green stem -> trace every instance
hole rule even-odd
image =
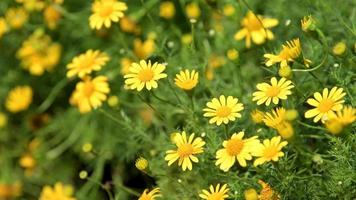
[[[57,84],[52,90],[48,96],[41,104],[38,108],[37,111],[39,113],[41,113],[48,109],[52,104],[56,98],[57,96],[66,85],[68,83],[67,80],[69,79],[65,78],[58,83]]]

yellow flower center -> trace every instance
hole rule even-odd
[[[279,151],[278,151],[277,147],[273,146],[269,146],[271,147],[267,147],[264,151],[264,156],[265,158],[270,160],[277,155]]]
[[[272,86],[266,91],[266,95],[270,97],[274,97],[278,96],[278,95],[280,92],[280,88],[277,86]]]
[[[193,146],[191,145],[193,144],[185,144],[181,145],[178,149],[178,153],[180,157],[183,157],[188,156],[193,154],[194,150]]]
[[[244,24],[247,29],[251,32],[252,31],[257,31],[263,28],[263,27],[260,20],[255,16],[254,15],[250,17],[249,16],[248,20],[245,21],[248,22]]]
[[[216,110],[216,116],[221,117],[228,117],[231,113],[231,108],[227,106],[222,106]]]
[[[96,59],[92,58],[87,58],[89,59],[85,59],[81,64],[79,67],[81,69],[90,69],[94,63],[94,60]]]
[[[141,70],[138,74],[138,79],[142,81],[143,82],[147,82],[152,80],[154,76],[153,71],[150,69],[145,69]]]
[[[240,153],[243,148],[244,144],[243,140],[238,139],[234,138],[236,139],[230,139],[227,143],[226,149],[228,154],[231,156],[236,156]]]
[[[223,200],[222,196],[224,196],[220,193],[214,193],[210,195],[207,199],[208,200]]]
[[[319,107],[320,112],[325,113],[329,111],[330,111],[334,104],[334,101],[330,99],[326,98],[328,99],[324,99],[320,102]]]
[[[85,83],[83,88],[83,92],[86,97],[90,97],[93,93],[95,90],[95,85],[91,82],[90,81]]]
[[[111,6],[103,6],[101,10],[100,11],[100,16],[103,17],[107,17],[111,15],[113,11],[113,7]]]

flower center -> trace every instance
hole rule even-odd
[[[251,16],[246,20],[244,24],[247,29],[251,32],[252,31],[257,31],[263,28],[263,27],[260,20],[254,15]]]
[[[277,155],[278,151],[276,147],[275,146],[271,146],[267,148],[264,150],[264,157],[270,160]]]
[[[271,97],[275,97],[279,95],[278,94],[280,93],[280,88],[276,86],[271,86],[266,92],[267,96]]]
[[[83,63],[78,67],[81,69],[90,69],[94,63],[94,59],[92,58],[90,58],[83,61]]]
[[[329,111],[330,111],[334,104],[334,101],[330,99],[326,98],[328,99],[324,99],[320,102],[319,107],[320,112],[325,113]]]
[[[188,156],[193,154],[193,149],[194,151],[192,144],[185,144],[181,145],[178,149],[178,153],[180,157],[183,157]]]
[[[222,196],[224,196],[220,193],[214,193],[210,195],[207,199],[208,200],[223,200]]]
[[[216,110],[216,116],[221,117],[228,117],[231,113],[231,108],[227,106],[222,106]]]
[[[103,6],[101,10],[100,11],[100,16],[102,17],[106,17],[110,16],[113,11],[113,10],[112,6]]]
[[[243,140],[237,139],[230,139],[227,143],[226,149],[228,154],[231,156],[236,156],[240,153],[243,148],[244,144]]]
[[[143,82],[147,82],[152,80],[154,76],[153,71],[150,69],[145,69],[141,70],[138,74],[138,79],[142,81]]]
[[[86,97],[90,97],[93,93],[95,91],[95,87],[93,83],[91,82],[87,82],[84,84],[83,91],[83,92]]]

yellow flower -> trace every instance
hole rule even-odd
[[[340,56],[340,55],[344,54],[344,53],[346,50],[346,46],[345,42],[339,42],[335,44],[332,50],[334,55]]]
[[[160,191],[160,189],[158,188],[156,188],[154,189],[149,192],[148,191],[150,190],[146,189],[145,189],[141,195],[138,200],[155,200],[157,196],[158,197],[160,197],[161,196]]]
[[[141,32],[140,28],[134,20],[127,16],[126,16],[122,18],[119,22],[120,27],[122,31],[129,33],[139,34]]]
[[[166,151],[166,153],[165,160],[168,161],[168,166],[172,165],[174,162],[178,160],[178,165],[183,167],[182,168],[184,172],[188,168],[188,170],[192,170],[192,161],[196,163],[200,160],[194,155],[197,154],[203,153],[203,147],[205,144],[201,137],[198,137],[194,138],[194,133],[189,136],[189,138],[188,139],[184,130],[182,133],[177,133],[175,137],[175,144],[178,148],[175,150],[170,150]]]
[[[8,121],[8,119],[5,113],[1,112],[0,113],[0,128],[2,128],[6,126]]]
[[[287,145],[289,143],[286,141],[281,142],[281,137],[279,136],[276,137],[273,137],[271,140],[267,139],[264,140],[263,143],[256,146],[255,156],[258,157],[254,162],[254,166],[257,166],[266,162],[274,161],[278,161],[279,159],[279,157],[283,157],[284,155],[285,154],[281,151],[283,147]]]
[[[93,51],[95,50],[89,49],[91,50],[88,50],[84,53],[77,56],[73,58],[72,62],[67,65],[68,72],[67,73],[67,77],[72,77],[76,75],[77,75],[81,78],[89,74],[93,71],[98,71],[108,62],[110,58],[108,57],[106,53],[101,52],[98,50]]]
[[[16,0],[16,2],[21,3],[22,3],[25,9],[29,11],[39,11],[43,9],[45,5],[45,1],[43,0]]]
[[[81,113],[85,113],[90,112],[93,108],[95,109],[101,106],[103,101],[107,100],[107,95],[110,91],[109,85],[107,82],[107,77],[103,76],[99,76],[93,79],[89,77],[84,77],[83,81],[77,83],[75,90],[72,94],[71,98],[70,99],[70,103],[73,105],[78,106],[79,110]]]
[[[261,123],[263,122],[264,114],[263,112],[257,109],[253,110],[250,114],[252,119],[254,123],[259,124],[257,123]]]
[[[343,128],[344,128],[342,123],[336,119],[331,119],[333,120],[328,120],[325,125],[328,131],[333,134],[336,135],[340,134],[343,130]]]
[[[282,45],[282,50],[277,55],[271,54],[264,54],[264,57],[268,59],[267,60],[265,64],[268,68],[269,67],[277,63],[280,63],[281,68],[286,67],[288,66],[288,62],[292,62],[301,55],[301,46],[299,38],[286,42],[286,45]]]
[[[157,88],[158,86],[157,82],[159,79],[166,78],[167,76],[168,75],[162,72],[165,70],[165,66],[156,62],[153,64],[151,64],[151,61],[146,62],[145,60],[141,60],[140,63],[132,63],[131,67],[129,69],[129,73],[124,76],[125,80],[125,85],[127,85],[131,90],[135,90],[140,91],[145,87],[147,90],[151,90],[153,88]]]
[[[164,18],[169,19],[173,18],[175,15],[175,7],[173,2],[169,1],[163,1],[160,5],[160,9],[159,16]]]
[[[0,17],[0,39],[1,39],[3,35],[7,32],[8,32],[9,29],[6,21],[4,18]]]
[[[133,60],[129,58],[125,57],[120,60],[121,72],[122,75],[125,75],[130,73],[129,69],[131,65],[133,62]]]
[[[186,5],[185,10],[187,15],[189,19],[196,19],[200,17],[201,13],[200,9],[198,4],[194,2],[193,2]]]
[[[245,167],[247,166],[246,160],[252,160],[252,155],[254,155],[254,150],[255,146],[258,146],[260,142],[257,138],[259,137],[255,136],[245,139],[243,139],[244,135],[244,132],[239,132],[238,134],[234,133],[229,140],[225,140],[223,143],[224,148],[220,149],[216,152],[216,158],[217,160],[215,164],[220,165],[220,169],[226,172],[234,165],[235,161],[237,161],[238,162],[240,166]]]
[[[104,26],[107,28],[110,28],[112,22],[118,22],[120,18],[122,18],[124,15],[123,11],[127,10],[127,6],[126,3],[120,1],[114,0],[98,0],[92,3],[92,14],[89,19],[91,28],[99,30],[100,29]]]
[[[301,21],[301,25],[302,29],[304,32],[313,31],[316,29],[316,22],[314,18],[310,15],[308,16],[304,16],[302,20]]]
[[[256,190],[252,188],[248,189],[244,191],[245,200],[258,200],[258,194]]]
[[[219,55],[212,54],[209,59],[209,66],[212,68],[218,68],[224,65],[225,64],[225,60],[223,56],[219,56]]]
[[[22,192],[22,184],[20,182],[16,182],[14,183],[8,184],[4,183],[0,183],[0,199],[4,199],[4,200],[8,199],[12,199],[20,196]]]
[[[55,4],[54,4],[46,7],[43,14],[44,14],[44,17],[46,25],[52,30],[56,29],[58,23],[62,16],[58,9],[56,8]]]
[[[28,20],[28,14],[25,9],[21,8],[10,8],[12,9],[8,9],[6,13],[6,19],[8,23],[11,27],[11,28],[16,29],[20,29]]]
[[[181,39],[182,43],[187,45],[192,43],[193,39],[193,38],[192,34],[183,34]]]
[[[272,101],[274,105],[279,103],[279,99],[284,100],[286,100],[288,95],[290,95],[293,93],[289,90],[294,87],[293,83],[289,80],[286,79],[282,77],[279,81],[274,77],[273,76],[270,80],[271,84],[265,83],[258,83],[256,87],[259,91],[254,92],[253,95],[253,101],[257,101],[257,105],[261,105],[261,104],[265,103],[265,105],[269,106]]]
[[[227,51],[227,55],[228,59],[232,60],[236,60],[239,56],[239,53],[236,49],[232,48],[234,49],[230,49]]]
[[[287,110],[285,113],[285,120],[290,121],[291,121],[295,120],[298,116],[299,115],[297,110],[293,109],[289,109],[291,110]]]
[[[265,39],[270,40],[274,38],[273,34],[269,29],[279,24],[277,19],[263,17],[261,16],[257,16],[251,11],[249,11],[245,17],[241,22],[242,29],[237,32],[234,36],[235,41],[236,40],[240,40],[244,38],[246,38],[246,47],[249,48],[251,47],[251,39],[256,44],[262,44],[267,40]]]
[[[220,187],[220,184],[217,184],[215,188],[213,187],[215,186],[211,185],[210,184],[209,191],[204,189],[199,195],[202,199],[211,200],[224,200],[230,196],[226,193],[228,193],[229,189],[227,186],[227,184],[225,184]]]
[[[216,123],[219,127],[222,123],[226,124],[230,121],[235,121],[237,117],[238,118],[241,118],[241,114],[238,112],[243,111],[244,107],[242,103],[238,103],[238,99],[228,95],[227,99],[224,95],[222,95],[218,98],[213,98],[212,100],[205,105],[208,107],[203,109],[204,113],[204,117],[208,117],[211,118],[209,121],[210,124]]]
[[[226,16],[230,16],[234,15],[235,11],[235,7],[231,4],[226,4],[225,6],[224,4],[223,11],[224,15]]]
[[[141,157],[138,157],[140,158],[136,159],[135,165],[137,169],[141,170],[141,171],[145,170],[148,166],[148,162],[145,158]]]
[[[292,70],[290,66],[286,65],[288,66],[280,67],[278,72],[279,76],[286,78],[290,78],[292,74]]]
[[[294,130],[291,124],[286,118],[287,118],[286,111],[285,109],[281,107],[282,108],[277,108],[270,113],[265,113],[263,120],[266,126],[270,127],[276,130],[283,138],[284,139],[289,139],[293,137],[294,135]]]
[[[134,52],[136,56],[140,59],[145,59],[153,53],[155,49],[155,44],[153,39],[149,39],[143,42],[139,39],[135,39],[134,42]]]
[[[343,98],[345,95],[342,88],[333,87],[330,91],[330,93],[328,88],[324,88],[322,94],[318,92],[314,93],[314,98],[308,98],[307,103],[315,108],[311,109],[306,112],[305,113],[305,118],[314,118],[313,122],[317,123],[321,118],[322,122],[326,120],[328,116],[335,114],[335,111],[338,111],[342,109],[344,101]]]
[[[73,191],[73,190],[72,186],[66,185],[61,184],[63,183],[58,182],[52,187],[47,185],[43,187],[39,200],[76,200],[76,198],[72,197]]]
[[[262,190],[260,192],[259,196],[259,200],[280,200],[280,196],[277,192],[272,189],[270,185],[261,180],[258,181],[261,186],[262,186]]]
[[[36,30],[28,39],[24,41],[21,47],[18,51],[16,56],[21,59],[21,63],[23,67],[29,71],[33,75],[39,76],[43,74],[45,70],[50,71],[56,66],[59,61],[61,54],[61,48],[60,44],[52,42],[52,39],[41,30]]]
[[[176,74],[175,83],[178,87],[184,90],[190,90],[197,86],[199,73],[194,70],[190,71],[186,69],[185,71],[181,70],[179,74]]]
[[[111,96],[109,97],[107,102],[110,107],[114,107],[118,106],[119,102],[119,98],[116,96]]]
[[[346,106],[341,110],[337,111],[336,114],[332,114],[328,120],[326,122],[326,127],[329,131],[330,132],[334,134],[338,134],[341,133],[342,129],[346,126],[353,123],[356,119],[356,109],[355,109],[350,106]]]
[[[5,106],[7,110],[13,113],[15,113],[26,110],[28,108],[32,101],[33,94],[32,90],[30,86],[18,86],[10,91],[7,97]]]

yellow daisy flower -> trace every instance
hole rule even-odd
[[[196,19],[200,17],[201,13],[201,11],[198,3],[194,2],[187,4],[185,8],[186,14],[189,19]]]
[[[299,38],[289,41],[286,42],[286,45],[282,45],[282,50],[277,55],[271,54],[264,54],[264,57],[268,59],[267,60],[265,64],[268,68],[269,67],[277,63],[280,63],[281,68],[286,67],[288,66],[288,62],[292,62],[301,55],[301,46]]]
[[[174,17],[175,15],[175,7],[173,2],[169,1],[163,1],[160,5],[160,7],[159,16],[166,19],[170,19]]]
[[[251,11],[249,11],[246,16],[242,19],[241,23],[242,29],[237,32],[234,36],[235,41],[236,40],[241,40],[246,37],[246,47],[249,48],[251,47],[251,40],[256,44],[262,44],[267,40],[265,39],[270,40],[274,38],[273,34],[269,29],[279,24],[277,19],[263,17],[259,15],[256,18],[256,15]]]
[[[289,143],[286,141],[281,142],[281,137],[279,136],[275,136],[277,137],[273,137],[270,141],[269,139],[265,139],[263,142],[263,144],[258,144],[260,145],[256,146],[255,156],[258,157],[254,162],[254,166],[257,166],[266,162],[274,161],[278,161],[279,159],[279,157],[283,157],[284,155],[285,154],[281,151],[283,147],[287,145]]]
[[[67,65],[68,72],[67,73],[67,77],[72,77],[76,75],[77,75],[81,78],[89,74],[93,71],[99,71],[107,62],[110,58],[108,57],[106,53],[101,52],[98,50],[93,51],[95,50],[89,49],[91,50],[88,50],[84,53],[77,56],[73,58],[72,62]]]
[[[170,150],[166,151],[167,156],[166,154],[165,160],[168,161],[168,166],[172,165],[174,162],[178,160],[178,165],[183,167],[182,168],[184,172],[188,168],[188,170],[192,170],[192,161],[196,163],[200,160],[194,155],[197,154],[203,153],[203,147],[205,144],[201,137],[198,137],[194,138],[194,133],[189,136],[189,138],[188,139],[184,130],[182,133],[177,133],[174,138],[175,142],[176,147],[177,145],[177,150]]]
[[[260,123],[262,123],[263,122],[264,114],[263,112],[257,109],[256,109],[252,111],[251,111],[250,115],[252,119],[253,122],[257,124]]]
[[[139,39],[135,39],[134,42],[134,52],[136,56],[140,59],[145,59],[151,55],[154,51],[155,49],[155,44],[153,39],[148,39],[145,41],[143,41]]]
[[[142,171],[143,171],[147,168],[149,163],[148,163],[147,159],[146,159],[143,157],[138,157],[140,158],[136,159],[135,164],[136,168]]]
[[[176,74],[175,83],[178,87],[184,90],[190,90],[196,87],[197,83],[198,83],[199,73],[194,70],[191,71],[191,72],[188,70],[183,71],[183,70],[178,74]]]
[[[282,107],[278,108],[276,108],[276,109],[269,113],[268,112],[264,114],[263,121],[265,124],[265,125],[274,129],[284,138],[282,139],[291,139],[294,134],[294,130],[290,122],[288,121],[287,120],[287,111]]]
[[[61,200],[76,200],[76,198],[72,197],[73,192],[73,188],[71,186],[67,185],[63,185],[62,183],[58,182],[53,186],[55,187],[48,186],[44,186],[40,195],[39,200],[52,200],[56,199]]]
[[[92,12],[93,12],[89,19],[91,28],[99,30],[100,29],[104,26],[108,29],[110,27],[112,22],[118,22],[120,18],[124,17],[124,15],[123,11],[127,10],[127,6],[126,3],[120,1],[114,0],[96,0],[92,5]]]
[[[168,74],[162,73],[165,69],[165,66],[156,62],[153,64],[151,64],[151,61],[146,62],[145,60],[141,60],[140,63],[132,63],[132,64],[129,69],[129,73],[125,75],[124,74],[125,81],[125,85],[131,89],[132,90],[134,90],[141,91],[145,86],[147,90],[151,90],[153,88],[157,88],[158,86],[157,82],[159,79],[166,78]]]
[[[14,29],[19,29],[27,22],[28,18],[28,14],[25,9],[21,8],[10,8],[12,9],[8,9],[6,13],[6,19],[9,25]]]
[[[314,93],[314,98],[308,98],[307,103],[315,108],[311,109],[306,112],[305,113],[305,118],[311,118],[315,117],[313,121],[316,123],[320,120],[324,121],[326,120],[328,116],[335,114],[335,111],[338,111],[342,109],[344,101],[343,98],[345,95],[342,88],[333,87],[330,91],[330,93],[328,88],[324,88],[322,94],[318,92]]]
[[[213,187],[215,186],[211,185],[210,184],[209,191],[204,189],[199,195],[202,199],[211,200],[224,200],[230,196],[226,193],[228,193],[229,189],[227,186],[227,184],[225,184],[220,187],[220,184],[217,184],[215,188]]]
[[[53,30],[57,28],[58,23],[62,16],[60,12],[56,6],[58,5],[54,4],[46,7],[43,13],[45,22],[49,29]]]
[[[160,197],[161,196],[160,191],[160,189],[158,188],[156,188],[154,189],[149,192],[148,191],[150,190],[146,189],[145,189],[141,195],[138,200],[155,200],[157,196],[158,197]]]
[[[333,134],[337,134],[341,133],[344,127],[350,125],[348,124],[352,124],[356,119],[356,109],[355,109],[350,106],[346,106],[341,110],[337,111],[336,114],[330,116],[330,119],[327,120],[325,125],[329,132],[330,132]]]
[[[301,27],[304,32],[308,32],[310,29],[311,31],[315,30],[316,26],[316,22],[314,18],[310,15],[308,16],[304,16],[302,20],[301,21]]]
[[[223,143],[224,148],[220,149],[216,152],[216,158],[217,160],[215,164],[220,165],[220,169],[221,169],[226,172],[233,166],[236,160],[237,160],[240,166],[245,167],[247,166],[246,160],[252,160],[252,155],[254,154],[254,150],[255,146],[258,146],[260,142],[257,138],[259,137],[255,136],[245,139],[243,139],[244,135],[244,132],[239,132],[238,134],[234,133],[229,140],[225,140]]]
[[[209,121],[210,124],[216,123],[219,127],[222,123],[226,124],[230,121],[235,121],[237,117],[238,118],[241,118],[241,114],[238,112],[243,111],[244,107],[242,103],[238,103],[238,99],[228,95],[227,99],[224,95],[222,95],[218,98],[214,98],[209,102],[205,105],[208,107],[202,110],[206,113],[202,116],[211,118]]]
[[[293,93],[289,90],[294,87],[293,83],[289,80],[288,80],[283,77],[278,81],[277,81],[276,77],[272,77],[270,81],[271,83],[272,84],[265,83],[261,83],[257,84],[256,88],[260,91],[253,92],[253,101],[257,101],[257,105],[261,105],[261,104],[265,103],[266,106],[269,106],[272,101],[275,105],[279,103],[279,99],[284,100],[286,100],[288,95],[290,95]]]
[[[4,34],[9,31],[8,25],[5,19],[1,17],[0,18],[0,40]]]
[[[82,113],[86,113],[92,110],[93,107],[95,109],[101,106],[103,101],[107,100],[107,95],[110,91],[109,84],[106,82],[108,81],[107,77],[103,76],[99,76],[93,79],[89,77],[84,77],[84,78],[81,82],[77,83],[75,90],[72,94],[72,95],[70,99],[70,104],[78,106],[80,112]]]
[[[30,86],[18,86],[10,91],[7,97],[5,104],[7,110],[13,113],[15,113],[26,110],[30,105],[32,101],[33,93],[33,92]]]

